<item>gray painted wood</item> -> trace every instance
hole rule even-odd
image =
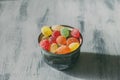
[[[120,52],[120,17],[120,0],[66,0],[0,0],[0,80],[120,80]],[[52,25],[54,24],[63,24],[73,26],[79,28],[83,36],[84,40],[83,44],[81,48],[81,53],[80,58],[74,68],[68,71],[59,71],[52,68],[46,64],[43,60],[41,56],[39,47],[37,42],[38,34],[39,36],[41,26],[46,25]]]

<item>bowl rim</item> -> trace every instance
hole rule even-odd
[[[55,54],[51,52],[49,52],[45,50],[41,47],[39,46],[41,49],[42,50],[48,55],[57,56],[69,56],[73,55],[77,50],[78,52],[78,48],[79,50],[83,43],[83,37],[81,33],[80,31],[80,33],[81,39],[80,37],[81,41],[81,44],[80,45],[76,50],[66,54]],[[38,37],[38,46],[41,40],[41,36],[42,36],[44,35],[40,32],[39,36]],[[59,25],[61,26],[68,27],[74,29],[76,27],[72,27],[67,25]],[[50,28],[52,27],[51,25]],[[42,52],[42,51],[41,50],[41,52]]]

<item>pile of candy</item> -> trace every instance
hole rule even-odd
[[[48,27],[50,26],[43,26],[41,29],[41,33],[42,31],[43,36],[39,44],[43,49],[52,53],[57,54],[69,54],[71,52],[76,50],[80,45],[81,44],[80,41],[81,36],[79,30],[74,28],[71,28],[59,25],[55,25],[57,26]]]

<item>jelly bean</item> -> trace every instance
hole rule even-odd
[[[78,29],[74,29],[69,27],[65,27],[60,25],[54,25],[56,26],[52,26],[51,28],[48,26],[43,26],[41,29],[41,31],[43,35],[39,44],[43,49],[52,53],[59,54],[69,54],[71,52],[76,50],[80,45],[82,41],[81,42],[80,36],[81,36],[79,31]],[[79,41],[78,39],[79,37]]]
[[[74,42],[76,43],[71,43],[69,46],[70,50],[73,51],[77,49],[80,45],[78,42]]]
[[[74,42],[78,42],[79,43],[78,39],[73,37],[71,37],[67,39],[67,45],[68,45]]]
[[[57,44],[60,45],[65,45],[66,43],[66,38],[63,36],[58,36],[58,38],[56,40]]]
[[[74,38],[79,38],[80,37],[80,33],[78,29],[73,29],[71,32],[71,36],[76,37]]]
[[[54,30],[52,36],[56,38],[59,36],[60,36],[60,31],[55,30],[55,32]]]
[[[56,43],[56,37],[51,36],[49,39],[50,44],[55,43]]]
[[[48,40],[46,39],[45,39],[41,41],[40,44],[41,47],[46,50],[49,51],[50,47],[50,44]]]
[[[60,32],[62,36],[67,37],[69,36],[69,32],[68,28],[64,28],[66,27],[62,28],[61,28]]]
[[[43,26],[41,29],[42,34],[47,37],[51,35],[52,35],[52,31],[49,26]]]
[[[56,54],[66,54],[70,53],[70,48],[67,46],[63,45],[61,46],[57,49]]]
[[[52,30],[56,30],[60,31],[60,29],[64,26],[58,25],[53,25],[52,28]]]
[[[50,47],[50,52],[55,53],[58,47],[59,46],[55,43],[52,43]]]
[[[41,39],[41,40],[48,39],[50,38],[46,36],[43,36]]]

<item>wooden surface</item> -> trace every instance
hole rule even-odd
[[[0,80],[120,80],[120,45],[120,0],[0,0]],[[46,25],[52,25],[54,24],[61,24],[73,26],[79,28],[83,36],[84,40],[83,44],[81,48],[81,53],[80,58],[74,68],[68,71],[59,71],[45,64],[41,56],[39,47],[37,41],[41,26]]]

